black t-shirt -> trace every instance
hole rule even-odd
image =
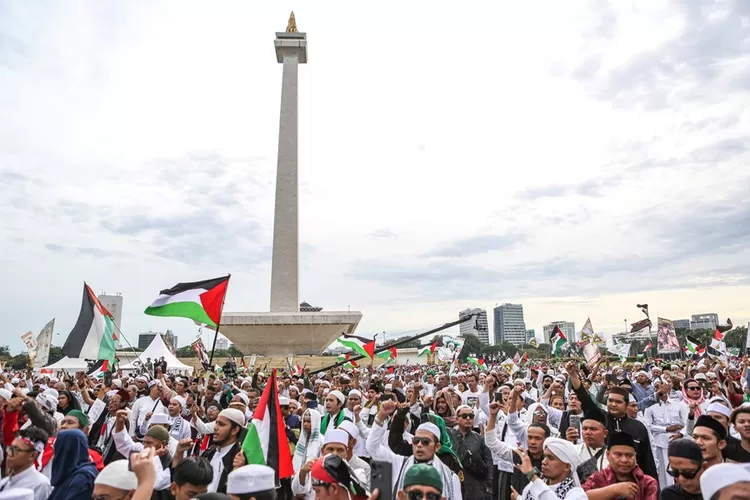
[[[734,462],[750,463],[750,453],[742,447],[740,440],[731,436],[727,437],[727,443],[725,447],[722,451],[723,458],[726,460],[730,460]]]
[[[661,490],[659,498],[661,500],[703,500],[702,493],[693,494],[683,491],[679,485],[675,484]]]

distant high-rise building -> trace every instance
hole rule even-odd
[[[98,296],[98,299],[102,306],[112,314],[114,324],[116,328],[115,331],[117,335],[117,339],[115,343],[116,350],[121,348],[120,338],[123,301],[123,296],[119,293],[112,295],[108,295],[104,293]]]
[[[143,333],[138,336],[138,349],[145,350],[151,343],[157,335],[161,335],[162,338],[166,346],[173,352],[177,349],[177,345],[178,337],[173,334],[169,329],[167,332],[163,334],[151,331]]]
[[[477,316],[473,319],[460,324],[460,335],[475,334],[484,345],[490,345],[488,322],[486,309],[474,308],[472,309],[467,309],[459,312],[459,320],[470,315],[477,314]]]
[[[680,319],[672,321],[675,329],[683,328],[681,329],[690,329],[691,325],[691,323],[689,319]]]
[[[495,344],[503,342],[508,342],[514,345],[520,345],[526,342],[526,329],[523,314],[523,306],[520,304],[505,304],[494,307],[494,336]]]
[[[704,329],[715,330],[719,322],[719,318],[717,313],[705,313],[691,316],[690,326],[691,330],[697,330]]]
[[[526,340],[527,344],[529,342],[536,337],[535,333],[535,329],[527,329],[526,332]]]
[[[561,330],[567,339],[576,339],[575,322],[559,321],[554,321],[549,324],[543,326],[543,331],[544,343],[550,343],[550,338],[555,326],[559,326]]]
[[[228,339],[222,337],[218,337],[216,341],[216,349],[219,350],[227,350],[229,347],[229,343]]]

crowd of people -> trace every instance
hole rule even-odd
[[[726,363],[710,360],[672,362],[600,363],[590,367],[575,360],[530,361],[525,367],[477,366],[401,366],[279,374],[269,379],[258,369],[235,373],[204,373],[189,377],[172,376],[159,369],[136,376],[115,372],[107,384],[86,374],[43,376],[7,371],[0,375],[0,414],[2,429],[0,499],[49,500],[161,500],[340,499],[458,500],[553,499],[717,500],[750,498],[750,397],[747,357]],[[268,380],[276,381],[281,416],[294,475],[282,478],[272,465],[248,464],[242,444]]]

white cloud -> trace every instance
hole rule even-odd
[[[270,8],[238,1],[209,6],[198,2],[134,2],[113,6],[89,2],[60,5],[9,3],[0,7],[0,179],[3,188],[0,266],[5,272],[6,341],[18,351],[22,332],[41,328],[53,315],[63,336],[76,320],[82,279],[98,290],[124,293],[125,333],[134,341],[139,331],[173,328],[187,342],[195,330],[190,322],[146,317],[140,312],[159,290],[175,283],[233,272],[226,310],[265,310],[268,306],[276,144],[281,73],[273,52],[274,31],[284,29],[289,10],[295,7],[299,28],[309,34],[309,62],[300,72],[300,177],[303,300],[332,309],[362,309],[361,332],[412,330],[449,321],[464,307],[523,301],[530,328],[561,318],[582,324],[589,315],[597,328],[616,332],[638,302],[649,301],[655,314],[675,318],[712,310],[746,322],[750,309],[737,299],[747,292],[750,212],[745,205],[749,140],[747,83],[749,15],[745,2],[737,0],[695,10],[677,2],[649,2],[648,8],[603,10],[600,3],[549,2],[542,17],[533,6],[477,3],[457,9],[441,3],[316,4],[314,8],[281,3]]]

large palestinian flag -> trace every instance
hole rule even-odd
[[[277,380],[276,369],[273,369],[271,377],[267,382],[242,444],[242,449],[249,464],[266,465],[274,469],[277,487],[281,478],[291,477],[294,473],[291,454],[286,433],[286,424],[280,408],[277,390]]]
[[[188,318],[200,323],[215,327],[219,322],[230,275],[222,277],[203,281],[184,283],[179,283],[171,288],[161,291],[159,295],[150,306],[146,308],[145,314],[166,317],[181,317]]]
[[[552,333],[550,338],[550,342],[553,355],[558,355],[563,347],[567,340],[559,325],[555,325]]]
[[[115,342],[117,338],[114,328],[113,317],[100,302],[90,287],[84,283],[82,304],[78,319],[63,347],[63,353],[70,358],[80,358],[94,360],[109,360],[109,366],[114,366],[115,356]]]

